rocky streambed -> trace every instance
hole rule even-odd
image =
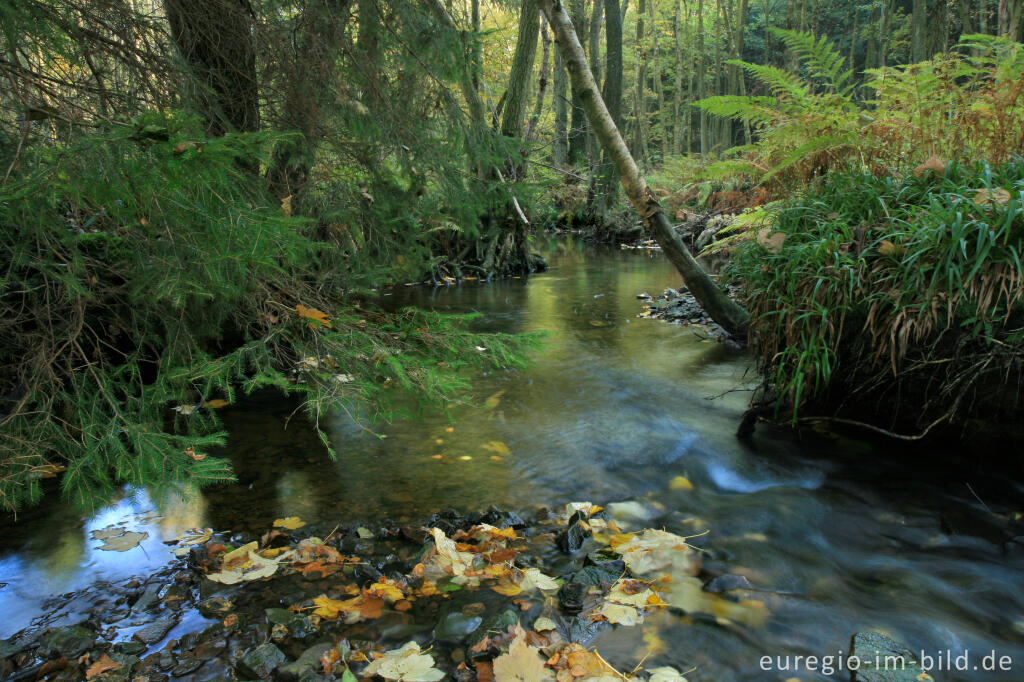
[[[156,574],[111,584],[104,583],[54,599],[35,625],[0,643],[0,665],[8,680],[250,680],[313,681],[341,679],[434,680],[620,680],[679,681],[697,668],[675,658],[652,628],[644,628],[644,650],[605,657],[591,643],[609,630],[640,627],[656,613],[681,628],[691,618],[711,620],[738,633],[761,626],[769,616],[766,600],[770,595],[714,559],[714,550],[693,545],[702,534],[687,538],[657,529],[628,529],[628,519],[642,517],[633,503],[618,504],[614,514],[587,502],[529,516],[493,509],[481,514],[437,513],[420,525],[362,527],[307,526],[298,518],[283,519],[261,536],[227,536],[200,529],[177,540],[179,559]],[[864,642],[902,653],[900,645],[875,635]],[[854,679],[927,679],[919,677],[876,677],[869,673]]]

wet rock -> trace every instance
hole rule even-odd
[[[474,646],[486,637],[488,633],[499,632],[503,632],[519,623],[519,614],[517,610],[507,609],[485,619],[482,626],[476,630],[468,640],[470,646],[469,650],[472,654],[471,658],[477,658],[478,652],[474,652]]]
[[[441,641],[456,642],[463,640],[477,630],[484,620],[480,616],[467,614],[454,610],[443,615],[434,629],[435,638]]]
[[[274,645],[267,643],[259,646],[243,655],[235,664],[235,671],[245,679],[267,679],[271,677],[275,669],[287,661],[285,654]]]
[[[196,658],[185,658],[180,660],[178,664],[171,670],[170,675],[173,677],[181,677],[192,673],[201,668],[206,661]]]
[[[297,682],[309,673],[315,673],[320,667],[320,658],[333,648],[333,644],[327,642],[314,645],[303,652],[296,661],[280,666],[277,671],[277,678],[283,682]]]
[[[17,644],[8,640],[0,640],[0,659],[8,658],[17,654],[25,648],[23,645]]]
[[[95,645],[97,635],[91,630],[78,624],[55,629],[46,634],[43,638],[41,648],[45,655],[59,655],[69,659],[77,658]]]
[[[652,299],[652,296],[646,292],[641,292],[643,293],[637,294],[637,299],[639,300],[643,300],[647,301]]]
[[[851,641],[851,655],[857,657],[861,663],[860,669],[852,672],[851,679],[855,682],[917,682],[925,672],[914,655],[908,648],[892,639],[876,632],[861,632],[854,635]],[[902,659],[903,663],[893,664],[893,658]],[[876,659],[880,664],[876,668]]]
[[[557,594],[560,607],[564,610],[571,613],[576,613],[582,610],[588,586],[580,582],[567,582],[561,586]]]
[[[110,654],[111,660],[118,664],[118,667],[106,672],[102,677],[103,682],[126,682],[133,679],[132,670],[139,661],[138,656],[132,655],[127,655],[120,653],[114,652]]]
[[[169,607],[176,610],[180,608],[188,598],[190,594],[189,590],[182,585],[175,584],[167,587],[161,592],[161,601]]]
[[[175,618],[162,618],[144,626],[131,636],[135,639],[149,645],[157,643],[163,639],[171,629],[175,626],[176,622]]]
[[[132,605],[132,612],[139,613],[149,610],[158,604],[160,591],[162,587],[160,584],[148,584],[143,593]]]
[[[234,609],[234,603],[226,597],[217,595],[210,597],[198,603],[197,608],[202,615],[209,618],[221,618]]]
[[[572,515],[565,530],[562,530],[556,538],[556,544],[562,551],[568,554],[574,553],[582,546],[584,541],[592,535],[592,532],[584,517],[581,512],[577,512]]]
[[[141,642],[132,640],[134,641],[128,641],[116,643],[113,647],[115,651],[125,655],[134,655],[136,656],[142,653],[147,649],[147,645]]]
[[[529,524],[516,512],[500,510],[495,507],[491,507],[482,515],[480,521],[498,528],[502,529],[510,527],[517,528],[524,528]]]
[[[166,651],[163,651],[158,654],[156,665],[157,669],[163,672],[168,672],[177,666],[177,661],[171,653]]]
[[[588,553],[584,561],[584,567],[595,567],[616,575],[621,575],[625,570],[625,563],[622,559],[620,554],[609,548],[605,547]]]
[[[723,574],[709,581],[704,587],[705,591],[713,593],[720,593],[732,590],[741,589],[753,589],[753,587],[745,576],[736,574]]]

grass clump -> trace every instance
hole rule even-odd
[[[944,169],[926,170],[900,178],[860,172],[831,172],[818,184],[782,205],[771,228],[762,228],[756,240],[744,242],[737,249],[728,274],[744,283],[760,364],[779,408],[795,421],[850,408],[885,416],[887,427],[910,426],[919,430],[976,416],[991,419],[1018,413],[1022,406],[1017,388],[1024,377],[1024,307],[1022,303],[1024,232],[1024,160],[1017,158],[999,163],[948,164]]]

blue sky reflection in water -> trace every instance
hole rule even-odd
[[[786,679],[756,669],[761,655],[828,655],[847,648],[852,632],[879,629],[917,649],[998,650],[1024,671],[1024,601],[1020,589],[1024,548],[1006,551],[1002,528],[962,483],[966,480],[988,502],[1021,498],[1019,484],[973,471],[970,457],[955,459],[939,471],[897,463],[906,452],[818,433],[800,438],[765,427],[746,445],[732,435],[750,395],[742,390],[754,379],[746,356],[700,338],[692,329],[639,318],[638,292],[658,293],[681,282],[659,255],[611,250],[596,252],[562,242],[551,247],[552,270],[524,279],[441,288],[401,287],[385,299],[387,305],[420,305],[443,311],[484,313],[480,327],[511,332],[544,331],[550,335],[528,371],[495,373],[475,381],[475,406],[453,406],[451,412],[362,429],[343,415],[331,416],[327,426],[340,459],[330,462],[296,405],[266,393],[222,413],[231,434],[227,450],[240,480],[173,503],[160,516],[145,514],[155,508],[144,494],[131,495],[94,518],[77,523],[56,503],[28,512],[10,531],[1,562],[0,608],[9,615],[0,635],[8,635],[38,615],[42,596],[81,588],[95,578],[110,579],[140,573],[167,560],[165,541],[196,525],[220,530],[267,529],[275,518],[297,515],[310,522],[418,521],[441,509],[526,508],[578,500],[639,502],[628,513],[646,517],[642,524],[688,535],[708,529],[709,567],[745,574],[762,591],[745,595],[762,602],[770,616],[762,627],[716,620],[714,613],[685,618],[663,613],[640,627],[606,633],[596,642],[604,655],[635,664],[655,629],[681,667],[700,665],[690,680]],[[150,534],[141,547],[122,553],[96,551],[88,531],[118,522]],[[672,489],[676,476],[686,476],[695,489]]]

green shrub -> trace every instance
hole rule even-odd
[[[321,227],[296,217],[263,192],[251,176],[253,167],[266,164],[281,135],[251,134],[205,139],[193,119],[147,115],[132,126],[119,126],[107,133],[25,151],[0,192],[0,504],[9,510],[40,499],[41,479],[62,471],[61,490],[79,505],[94,506],[124,483],[163,488],[184,481],[201,484],[232,477],[227,461],[203,455],[225,438],[215,411],[202,406],[211,399],[235,400],[235,391],[273,386],[302,396],[315,420],[326,409],[362,405],[361,414],[383,418],[395,416],[390,387],[401,387],[433,405],[458,400],[466,386],[463,366],[514,366],[531,339],[470,333],[463,319],[410,310],[389,314],[344,302],[350,283],[363,279],[330,242],[321,240]]]
[[[760,362],[784,409],[796,419],[809,405],[861,395],[861,399],[902,388],[901,399],[921,410],[916,419],[961,416],[984,403],[995,412],[1020,407],[1014,383],[1024,351],[1024,319],[1021,302],[1024,280],[1024,161],[1017,159],[999,165],[950,163],[944,174],[930,171],[900,179],[860,173],[831,173],[817,186],[783,204],[770,231],[738,246],[728,274],[744,283]]]

